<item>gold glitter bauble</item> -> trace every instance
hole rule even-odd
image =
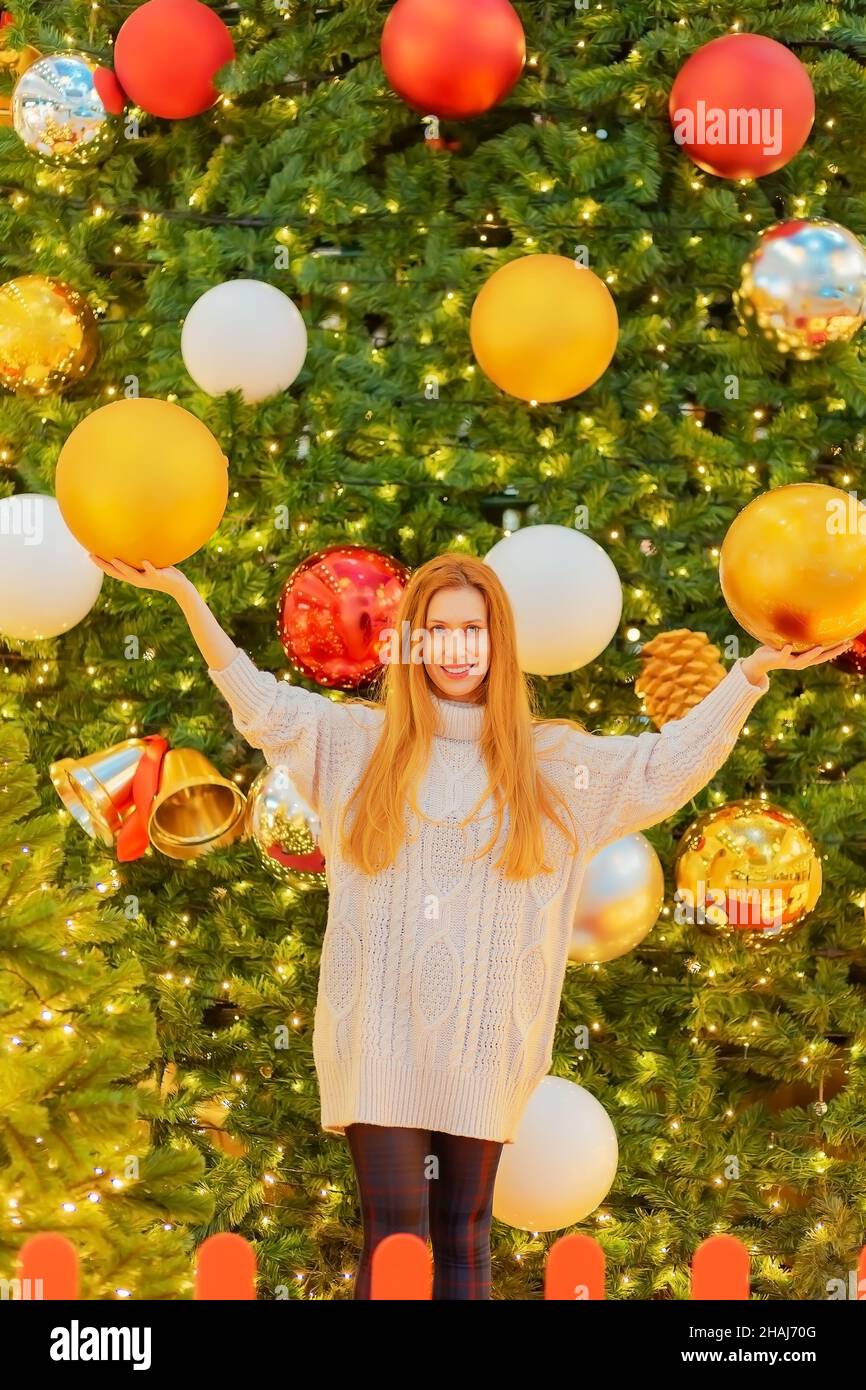
[[[724,935],[736,935],[751,946],[789,935],[812,911],[823,887],[820,856],[807,829],[793,814],[762,800],[750,799],[730,802],[699,817],[683,834],[675,868],[677,891],[676,918]]]
[[[64,282],[39,275],[25,275],[0,285],[0,381],[9,390],[40,395],[61,391],[84,377],[96,359],[99,341],[97,324],[89,305],[79,293]]]
[[[118,122],[108,114],[93,82],[97,65],[83,54],[73,52],[44,56],[32,63],[18,80],[12,96],[12,115],[16,132],[27,147],[46,161],[61,166],[83,167],[95,164],[107,154],[114,142]]]

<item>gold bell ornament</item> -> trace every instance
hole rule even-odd
[[[163,763],[159,788],[151,807],[148,823],[148,832],[151,844],[168,857],[185,860],[195,858],[213,849],[228,845],[244,836],[246,797],[237,785],[222,776],[201,751],[186,748],[168,750]]]
[[[127,740],[81,758],[65,758],[50,765],[49,775],[65,807],[87,834],[107,846],[116,846],[119,860],[126,862],[141,857],[148,847],[147,820],[159,780],[161,766],[168,748],[166,740],[158,736],[146,736]]]
[[[196,1124],[200,1127],[203,1134],[212,1147],[229,1157],[235,1158],[244,1156],[247,1151],[246,1144],[234,1135],[227,1132],[225,1128],[229,1115],[229,1107],[216,1099],[197,1105],[195,1109]]]

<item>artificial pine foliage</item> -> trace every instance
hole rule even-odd
[[[0,1077],[0,1260],[5,1278],[13,1277],[16,1250],[27,1237],[50,1230],[70,1237],[79,1253],[84,1298],[176,1298],[190,1295],[192,1228],[209,1218],[212,1204],[204,1182],[201,1158],[189,1138],[154,1147],[151,1132],[163,1124],[152,1083],[161,1063],[153,1010],[144,992],[145,976],[127,937],[132,925],[116,905],[106,910],[99,900],[116,895],[114,866],[92,856],[80,881],[63,863],[63,831],[55,813],[38,814],[37,776],[22,729],[11,721],[0,724],[0,1017],[4,1033]]]
[[[796,364],[739,328],[731,298],[756,233],[788,216],[829,217],[863,234],[866,202],[861,146],[866,130],[866,22],[861,5],[714,0],[525,0],[528,67],[504,104],[468,124],[443,122],[438,145],[387,86],[377,57],[385,0],[213,0],[232,31],[239,59],[218,77],[223,99],[202,117],[173,123],[137,114],[102,165],[76,172],[39,164],[10,129],[0,130],[0,245],[5,278],[33,271],[69,281],[101,315],[101,360],[69,395],[0,399],[0,492],[50,491],[60,445],[84,414],[125,393],[174,398],[208,423],[231,460],[229,509],[215,538],[184,567],[234,637],[263,668],[286,671],[273,620],[281,581],[312,550],[347,540],[378,546],[413,566],[446,549],[483,555],[502,533],[483,500],[517,490],[527,521],[573,525],[579,514],[620,571],[626,596],[620,636],[585,670],[541,682],[545,713],[573,716],[601,734],[647,730],[634,689],[640,642],[676,626],[702,630],[722,649],[738,632],[719,595],[718,548],[737,511],[764,489],[799,480],[861,487],[866,410],[863,340]],[[26,813],[37,786],[43,812],[34,829],[2,812],[3,935],[18,964],[0,974],[4,1047],[13,1028],[27,1033],[27,1064],[13,1051],[0,1084],[0,1185],[28,1204],[28,1228],[70,1229],[56,1209],[78,1182],[90,1143],[124,1147],[133,1104],[123,1082],[151,1077],[152,1141],[169,1186],[189,1173],[191,1145],[206,1156],[213,1217],[194,1187],[160,1231],[153,1207],[109,1197],[72,1230],[87,1247],[91,1295],[125,1286],[180,1298],[190,1287],[181,1248],[211,1230],[235,1229],[256,1242],[262,1297],[349,1298],[361,1233],[347,1144],[320,1131],[311,1038],[326,898],[270,879],[247,844],[182,864],[152,853],[112,875],[103,852],[67,819],[58,878],[10,867],[22,843],[49,861],[58,807],[47,765],[150,731],[201,750],[247,789],[262,763],[236,733],[171,601],[107,581],[97,608],[81,626],[51,643],[2,645],[0,703],[7,757],[20,769],[26,731],[31,766],[12,780]],[[723,770],[697,800],[650,834],[668,869],[668,904],[659,926],[631,955],[602,967],[568,967],[552,1070],[589,1088],[609,1110],[620,1139],[620,1171],[608,1201],[582,1225],[604,1244],[615,1297],[685,1298],[691,1252],[708,1233],[731,1230],[753,1249],[754,1291],[767,1298],[820,1298],[855,1266],[866,1214],[866,956],[863,908],[866,838],[864,783],[847,772],[866,760],[861,679],[824,667],[775,676]],[[500,394],[472,364],[467,325],[474,296],[497,265],[529,251],[572,255],[582,246],[615,297],[622,331],[612,367],[583,397],[538,409]],[[699,808],[761,793],[801,816],[824,854],[825,892],[803,930],[761,955],[674,921],[670,872],[678,836]],[[675,72],[697,46],[735,27],[780,39],[806,62],[816,88],[817,120],[805,149],[781,172],[744,185],[699,172],[672,139],[666,101]],[[255,406],[198,392],[179,357],[180,324],[195,298],[214,283],[240,275],[269,280],[297,301],[311,331],[307,366],[291,391]],[[8,42],[109,55],[130,5],[103,0],[18,0]],[[538,1298],[549,1236],[494,1225],[495,1297]],[[37,1112],[49,1150],[84,1115],[86,1139],[56,1172],[34,1152]],[[78,1110],[63,1104],[54,1046],[68,1049],[72,1082],[97,1059]],[[74,1017],[75,1036],[48,1044],[33,992]],[[71,906],[84,923],[81,968],[64,969],[58,952]],[[200,1117],[219,1105],[239,1153],[215,1147]],[[4,1258],[24,1236],[2,1213]],[[577,1026],[590,1027],[591,1048],[576,1049]],[[98,1007],[106,997],[125,1002],[119,1016]]]

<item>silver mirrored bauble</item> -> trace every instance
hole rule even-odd
[[[39,57],[19,79],[12,96],[12,113],[15,130],[26,146],[46,161],[59,166],[83,167],[95,164],[106,155],[113,144],[118,123],[108,114],[93,82],[97,65],[83,54],[71,52]]]
[[[787,221],[765,230],[743,267],[740,290],[733,296],[743,324],[753,324],[783,352],[803,361],[816,358],[829,343],[851,341],[866,319],[866,247],[849,231],[839,224],[823,219]]]
[[[286,767],[266,767],[251,786],[247,801],[247,832],[256,845],[263,863],[275,876],[297,887],[320,886],[325,883],[324,860],[318,845],[321,828],[319,819],[297,789]]]

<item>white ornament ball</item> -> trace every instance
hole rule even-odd
[[[570,960],[582,963],[601,963],[611,961],[627,954],[645,938],[656,923],[664,901],[664,874],[658,855],[646,837],[639,833],[632,833],[606,846],[591,859],[586,871],[576,910],[569,952]]]
[[[103,573],[90,559],[86,550],[73,536],[63,519],[56,499],[47,495],[18,494],[0,500],[0,636],[27,641],[51,638],[67,631],[83,620],[96,602],[102,585]]]
[[[257,280],[239,279],[218,284],[204,293],[193,305],[185,319],[180,348],[188,372],[199,387],[213,397],[238,389],[247,403],[255,403],[285,390],[294,382],[303,367],[307,350],[307,331],[303,317],[291,299],[275,286]]]
[[[607,553],[594,541],[580,531],[562,526],[545,524],[524,527],[495,544],[485,558],[504,585],[514,612],[520,665],[524,672],[543,675],[563,674],[585,666],[603,651],[615,634],[622,614],[622,592],[619,576]]]
[[[493,1216],[518,1229],[544,1232],[564,1229],[589,1216],[607,1196],[617,1174],[618,1144],[613,1124],[603,1106],[584,1088],[563,1078],[548,1076],[542,1079],[526,1106],[513,1143],[503,1147],[494,1190]]]

